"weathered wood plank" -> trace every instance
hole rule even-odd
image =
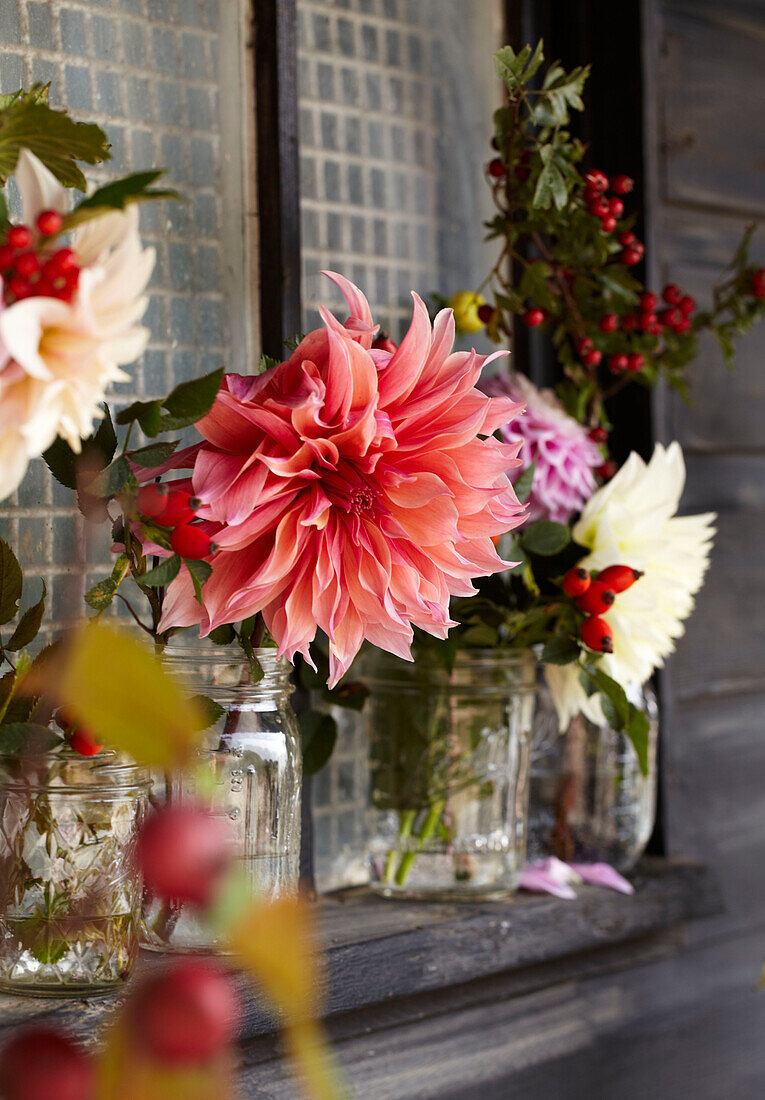
[[[318,905],[319,933],[327,944],[326,1014],[330,1016],[406,996],[436,991],[508,971],[552,963],[582,952],[615,945],[719,910],[719,898],[713,882],[702,865],[680,861],[649,861],[635,874],[636,892],[633,898],[585,887],[574,902],[524,896],[515,902],[462,906],[410,906],[355,892],[345,900],[326,900]],[[7,997],[0,997],[0,1033],[28,1019],[57,1020],[91,1040],[114,1010],[115,998],[70,1002]],[[242,979],[244,1004],[243,1035],[249,1037],[269,1032],[272,1026]],[[149,957],[142,965],[158,965],[157,957]]]
[[[663,52],[659,67],[660,85],[657,91],[663,105],[666,196],[670,201],[740,210],[761,214],[765,212],[765,98],[762,94],[762,61],[765,39],[761,7],[744,4],[691,5],[669,2],[665,4]]]

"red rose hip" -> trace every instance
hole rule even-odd
[[[83,757],[91,757],[97,755],[103,751],[103,745],[98,743],[91,733],[87,730],[83,728],[77,728],[70,734],[70,743],[73,750]]]
[[[231,858],[231,835],[221,819],[195,807],[179,805],[163,807],[148,817],[139,833],[136,850],[136,861],[142,873],[146,889],[153,895],[170,902],[187,903],[202,907],[210,901]]]
[[[215,552],[215,546],[210,537],[202,528],[188,524],[184,524],[175,528],[170,537],[170,544],[175,553],[188,560],[200,560]]]
[[[199,503],[189,492],[169,487],[163,509],[154,517],[161,526],[175,527],[189,523],[196,517],[196,509]]]
[[[595,652],[608,653],[613,653],[613,632],[608,623],[602,617],[594,616],[585,619],[581,627],[580,633],[582,640],[587,647]]]
[[[129,1019],[134,1036],[142,1048],[160,1063],[177,1066],[201,1065],[225,1050],[235,1037],[240,1004],[230,976],[219,966],[205,960],[187,959],[173,963],[165,972],[149,979],[136,993],[129,1009]]]
[[[577,607],[588,616],[597,616],[607,612],[614,602],[615,592],[600,580],[594,580],[577,601]]]
[[[617,564],[606,568],[598,573],[597,580],[605,584],[617,594],[626,590],[641,577],[643,576],[643,572],[625,565]]]
[[[10,1040],[0,1055],[0,1083],[4,1100],[89,1100],[93,1099],[95,1083],[92,1066],[87,1057],[63,1034],[49,1027],[23,1031]]]
[[[591,580],[589,572],[583,568],[576,567],[569,570],[562,579],[561,586],[566,594],[573,597],[578,597],[584,594],[590,586]]]

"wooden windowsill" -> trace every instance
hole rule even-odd
[[[631,945],[662,934],[690,920],[719,913],[722,907],[715,882],[704,865],[684,860],[646,859],[632,876],[637,891],[632,897],[593,887],[579,888],[576,900],[564,901],[543,895],[521,894],[512,901],[462,905],[392,902],[360,889],[324,898],[317,905],[320,934],[327,957],[326,1017],[338,1017],[383,1005],[394,1000],[431,994],[504,975],[515,976],[518,993],[537,984],[543,970],[547,982],[570,975],[572,959],[587,966],[600,955],[608,955],[609,966],[628,966],[636,957]],[[33,1021],[59,1024],[92,1041],[117,1006],[123,994],[97,998],[63,999],[0,996],[0,1037],[11,1028]],[[267,1035],[273,1028],[243,979],[245,1011],[241,1034],[244,1041]],[[157,955],[146,955],[138,971],[161,964]]]

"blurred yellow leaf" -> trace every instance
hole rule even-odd
[[[233,1060],[229,1052],[202,1067],[178,1068],[162,1065],[149,1058],[131,1042],[124,1012],[108,1031],[97,1058],[97,1090],[95,1100],[235,1100],[237,1093],[234,1083],[234,1069]]]
[[[128,632],[92,620],[68,638],[65,647],[38,674],[47,693],[52,693],[73,715],[75,720],[93,731],[100,742],[123,751],[140,763],[167,768],[180,767],[192,757],[199,740],[198,731],[204,727],[204,717],[180,684],[164,670],[160,660],[143,644]]]
[[[256,903],[234,920],[229,931],[230,945],[276,1016],[282,1021],[288,1050],[302,1084],[304,1095],[314,1100],[339,1100],[346,1095],[330,1051],[314,1018],[319,1007],[323,969],[314,947],[309,906],[303,898],[281,898],[269,903]]]

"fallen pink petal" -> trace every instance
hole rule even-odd
[[[600,862],[591,864],[585,863],[578,863],[569,865],[585,883],[610,889],[628,895],[634,894],[634,886],[610,865],[606,863]]]

